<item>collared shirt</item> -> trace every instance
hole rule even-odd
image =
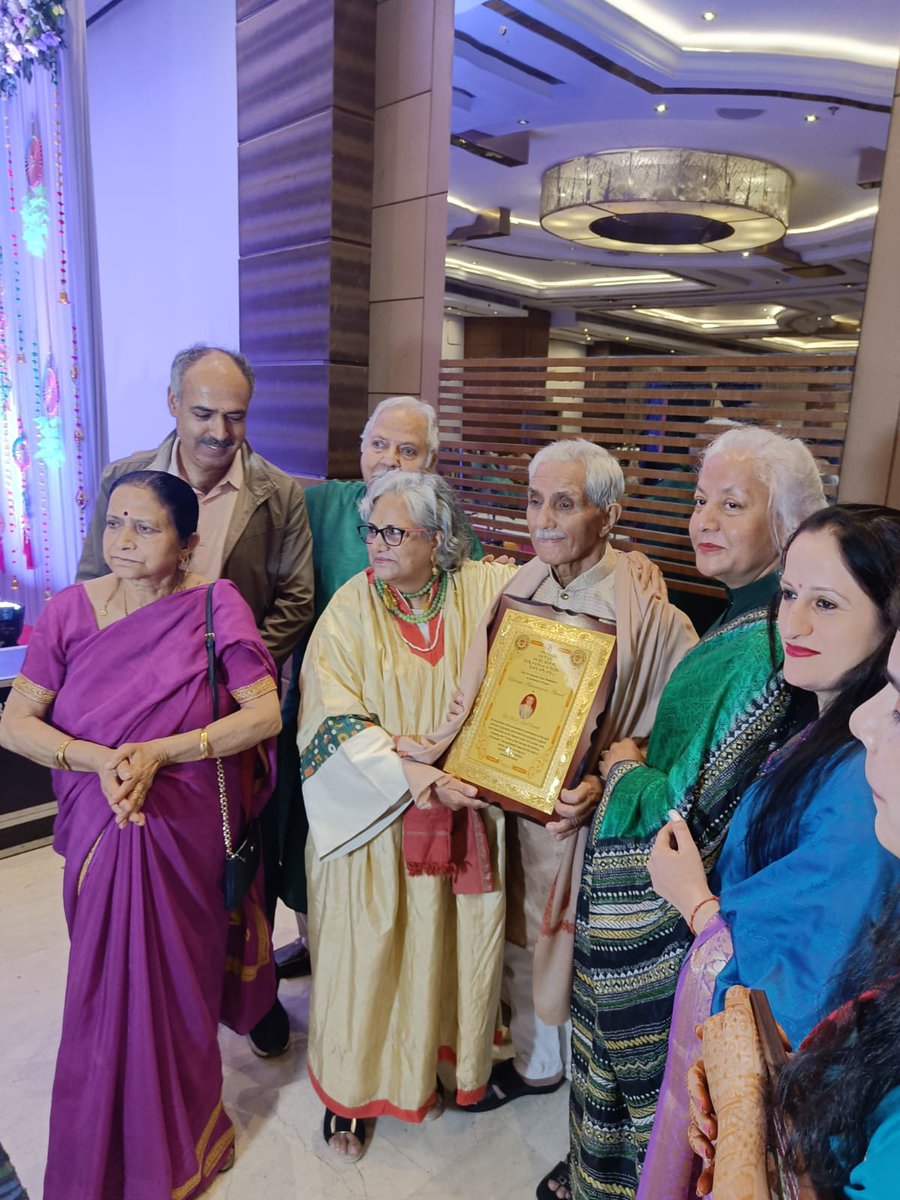
[[[603,558],[595,565],[565,585],[561,584],[553,570],[549,568],[547,576],[534,593],[533,599],[560,609],[587,615],[603,621],[615,622],[615,588],[614,575],[619,552],[607,545]]]
[[[194,487],[199,504],[198,532],[201,538],[191,557],[190,570],[210,580],[218,579],[221,575],[227,531],[231,521],[237,496],[244,483],[242,456],[239,451],[234,457],[228,471],[220,481],[205,494]],[[180,439],[176,437],[173,444],[168,472],[191,484],[183,470],[180,452]]]

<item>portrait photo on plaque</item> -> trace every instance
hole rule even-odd
[[[490,635],[486,672],[471,712],[446,755],[443,769],[478,787],[483,798],[544,823],[553,819],[554,806],[561,789],[574,785],[614,682],[616,655],[615,626],[583,615],[565,613],[549,606],[503,596]]]

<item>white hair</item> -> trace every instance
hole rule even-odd
[[[585,469],[585,496],[589,503],[600,510],[606,510],[610,505],[619,501],[625,490],[625,480],[621,466],[606,449],[583,438],[560,440],[549,444],[536,453],[529,465],[529,484],[538,467],[547,462],[575,462],[583,464]]]
[[[438,566],[447,571],[455,571],[470,556],[472,543],[470,531],[452,488],[444,479],[434,473],[418,472],[390,471],[371,480],[358,507],[363,521],[369,523],[374,503],[381,497],[388,494],[397,494],[405,501],[411,520],[418,526],[437,536],[436,560]]]
[[[768,507],[774,541],[780,553],[799,524],[814,512],[827,505],[819,469],[810,451],[801,439],[787,437],[766,428],[745,424],[738,424],[719,435],[702,450],[700,455],[701,467],[712,458],[727,454],[747,459],[755,475],[766,488],[769,495]]]
[[[377,418],[384,413],[398,409],[409,410],[423,417],[426,423],[426,446],[429,458],[429,466],[433,465],[440,447],[436,413],[432,406],[410,395],[400,395],[387,398],[379,402],[367,421],[360,438],[361,446],[364,447],[373,425]]]

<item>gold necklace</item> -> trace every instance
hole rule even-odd
[[[118,593],[122,583],[121,579],[117,578],[116,585],[110,594],[106,602],[100,610],[98,615],[103,618],[107,617],[109,613],[109,607]],[[123,592],[123,607],[126,616],[129,615]]]
[[[122,598],[123,616],[131,615],[127,605],[127,599],[122,580],[118,578],[116,586],[112,591],[103,607],[99,611],[99,617],[106,618],[109,614],[109,608],[121,588],[122,590]],[[185,578],[178,584],[166,596],[171,596],[185,589],[186,582],[186,574]]]

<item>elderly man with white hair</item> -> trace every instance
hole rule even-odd
[[[412,396],[402,395],[383,399],[372,413],[361,434],[360,480],[331,480],[307,488],[305,493],[312,536],[315,579],[315,617],[320,616],[339,586],[368,565],[365,545],[360,542],[356,529],[359,519],[359,505],[371,480],[393,470],[429,472],[435,470],[440,444],[435,410],[432,406]],[[483,557],[483,549],[473,534],[471,555],[476,560]]]
[[[615,687],[595,736],[595,753],[621,737],[647,738],[652,726],[659,694],[676,664],[697,640],[689,620],[666,600],[664,584],[643,582],[647,560],[641,555],[621,553],[610,546],[609,536],[620,514],[625,481],[620,466],[605,449],[580,439],[559,441],[540,449],[530,465],[526,518],[537,557],[512,576],[505,593],[616,624],[618,662]],[[556,806],[557,818],[545,827],[522,817],[509,817],[506,941],[504,959],[504,990],[511,1009],[510,1033],[516,1056],[495,1067],[485,1096],[470,1110],[487,1111],[519,1097],[554,1090],[562,1084],[569,1054],[568,1007],[572,973],[574,907],[590,817],[602,794],[600,778],[589,774],[571,791],[562,790]],[[471,647],[463,673],[463,711],[472,705],[486,648],[486,621]],[[433,738],[439,744],[446,729]]]
[[[304,489],[312,541],[314,580],[314,616],[317,621],[338,589],[368,565],[367,547],[358,536],[359,508],[369,482],[390,472],[433,472],[440,447],[435,408],[410,395],[384,398],[373,411],[361,433],[360,480],[330,480]],[[295,653],[292,679],[282,708],[283,732],[279,742],[279,781],[275,799],[280,815],[281,869],[279,894],[286,904],[302,915],[308,909],[304,850],[307,833],[306,817],[300,793],[299,764],[295,739],[299,706],[299,672],[307,641],[305,637]],[[282,978],[309,973],[310,961],[305,934],[305,920],[299,918],[300,938],[277,952],[276,959]],[[471,542],[470,557],[475,561],[484,558],[483,546],[467,525]]]

